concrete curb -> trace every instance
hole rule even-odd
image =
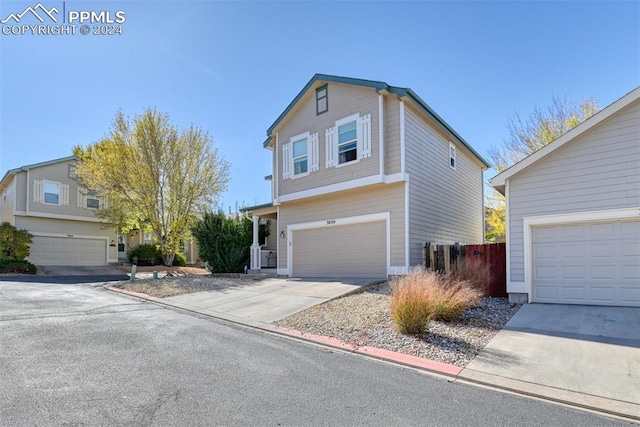
[[[409,355],[369,346],[358,346],[352,343],[346,343],[332,337],[322,336],[263,323],[253,324],[213,315],[166,303],[149,295],[118,288],[105,284],[103,288],[110,291],[146,300],[163,306],[175,308],[192,313],[225,321],[247,327],[309,342],[347,352],[353,353],[388,362],[448,377],[453,381],[459,381],[530,397],[596,412],[602,414],[617,417],[624,420],[640,421],[640,418],[631,413],[627,413],[606,407],[605,403],[610,399],[601,398],[602,402],[595,402],[584,403],[555,397],[541,392],[535,387],[523,387],[523,383],[516,381],[506,384],[501,384],[497,381],[491,381],[486,378],[475,378],[460,374],[466,368]]]

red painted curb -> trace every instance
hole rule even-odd
[[[388,360],[402,364],[445,374],[455,376],[457,376],[464,368],[456,366],[419,357],[368,346],[363,346],[356,349],[355,353],[373,356],[381,359]]]
[[[284,328],[269,324],[264,324],[259,326],[259,328],[268,331],[303,339],[337,348],[351,352],[355,351],[357,348],[356,344],[345,343],[335,338],[300,332],[300,331]]]
[[[421,369],[432,371],[451,376],[457,376],[464,368],[419,357],[368,346],[363,346],[359,347],[351,343],[345,343],[335,338],[317,335],[280,327],[270,324],[264,324],[259,326],[260,329],[302,339],[356,353]]]
[[[152,297],[146,294],[127,290],[113,287],[109,285],[104,285],[103,288],[114,292],[132,296],[145,299],[148,300],[152,300]]]

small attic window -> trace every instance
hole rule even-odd
[[[456,149],[455,145],[450,142],[449,142],[450,166],[451,168],[455,170],[456,168]]]
[[[328,85],[324,84],[326,85],[320,87],[316,89],[316,111],[317,115],[324,113],[328,111]]]

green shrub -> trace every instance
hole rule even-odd
[[[186,267],[186,256],[180,252],[176,252],[172,264],[174,266]]]
[[[215,273],[240,273],[249,262],[249,248],[252,242],[252,220],[247,217],[228,217],[224,212],[212,213],[206,212],[202,220],[198,221],[192,229],[192,234],[197,240],[199,244],[199,256],[207,263],[210,270]]]
[[[36,266],[29,262],[25,260],[0,260],[0,273],[9,274],[36,274],[37,270]]]
[[[397,329],[402,333],[411,334],[418,334],[428,331],[428,320],[435,320],[452,321],[458,319],[462,312],[478,304],[483,295],[482,291],[468,281],[461,280],[452,274],[442,274],[422,269],[416,269],[409,274],[395,278],[391,281],[392,299],[391,313]]]
[[[7,222],[0,223],[0,260],[24,260],[29,254],[29,246],[32,242],[32,235],[26,230],[19,230],[14,226]]]
[[[134,263],[134,257],[137,257],[138,262],[137,264],[141,266],[149,266],[158,265],[163,263],[162,255],[159,249],[154,245],[143,244],[135,247],[130,250],[128,254],[128,258],[130,262]]]

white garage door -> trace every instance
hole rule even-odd
[[[532,230],[533,302],[599,305],[640,306],[640,221],[620,221],[585,223],[535,227]]]
[[[30,254],[28,258],[33,264],[40,265],[55,265],[88,266],[106,265],[106,240],[102,239],[72,238],[40,236],[34,236],[30,249]]]
[[[384,221],[294,231],[292,244],[293,270],[293,277],[386,277],[387,273],[386,225]]]

